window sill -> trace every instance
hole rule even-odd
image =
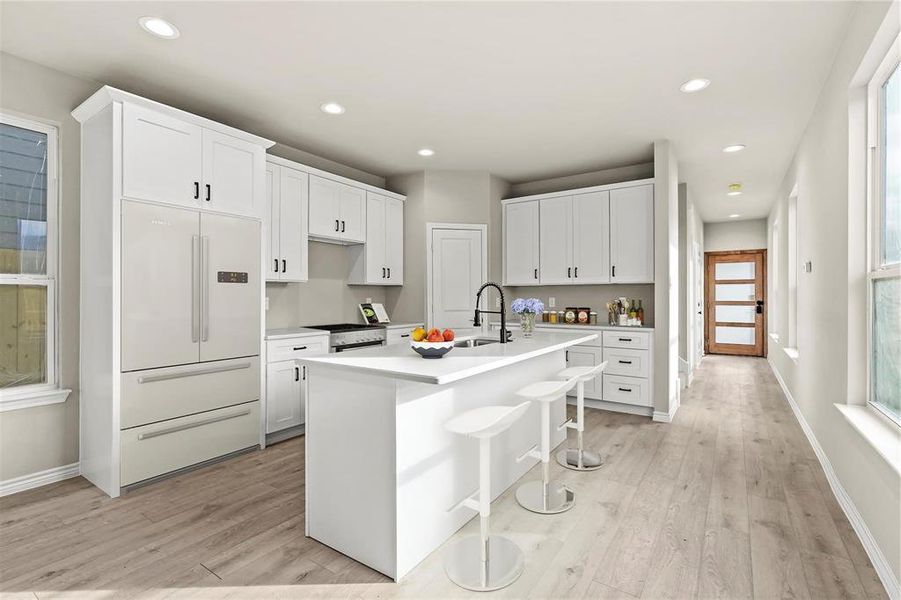
[[[901,475],[901,429],[897,426],[868,406],[841,404],[833,404],[848,421],[877,452],[897,473]]]
[[[70,389],[62,389],[53,387],[53,388],[23,390],[19,391],[4,391],[0,392],[0,412],[4,412],[42,406],[62,403],[66,401],[71,391]]]
[[[798,364],[800,355],[797,348],[789,347],[784,347],[783,350],[788,357],[796,364]]]

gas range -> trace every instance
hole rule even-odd
[[[363,347],[384,345],[387,338],[386,327],[379,325],[370,325],[344,323],[326,325],[308,326],[311,328],[329,331],[330,335],[329,340],[330,352],[339,352]]]

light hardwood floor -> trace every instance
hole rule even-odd
[[[653,423],[647,418],[588,410],[587,441],[607,458],[606,467],[593,473],[576,473],[554,466],[554,476],[566,480],[577,493],[576,508],[559,515],[539,516],[519,508],[510,489],[493,505],[492,528],[514,539],[526,553],[526,571],[515,584],[491,595],[506,598],[885,598],[885,594],[859,542],[831,492],[822,471],[764,359],[705,357],[673,423]],[[440,549],[398,584],[303,535],[304,460],[301,440],[291,441],[135,491],[118,500],[111,500],[80,478],[0,499],[0,596],[35,598],[132,597],[252,598],[454,598],[476,596],[450,584],[443,573]],[[478,524],[471,522],[456,535],[474,534]],[[525,477],[539,478],[537,467]]]

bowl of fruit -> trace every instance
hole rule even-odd
[[[411,346],[414,351],[424,358],[440,358],[452,350],[454,346],[454,339],[455,335],[452,329],[445,329],[443,332],[436,328],[433,328],[427,331],[422,328],[416,328],[411,333]]]

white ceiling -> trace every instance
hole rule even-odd
[[[748,218],[765,217],[814,105],[853,10],[852,2],[637,2],[581,3],[271,2],[4,2],[0,3],[0,49],[78,76],[114,85],[380,175],[434,168],[489,171],[514,183],[648,161],[654,139],[669,138],[676,145],[682,181],[686,181],[705,221],[725,220],[733,212]],[[159,15],[179,26],[182,36],[173,42],[155,39],[138,28],[138,16]],[[692,77],[707,77],[713,84],[700,94],[679,93],[679,84]],[[318,105],[331,99],[345,104],[347,113],[338,117],[322,114]],[[746,194],[727,199],[726,185],[743,182]],[[748,144],[744,152],[728,155],[720,150],[732,142]],[[426,159],[415,155],[422,145],[436,149],[436,156]]]

